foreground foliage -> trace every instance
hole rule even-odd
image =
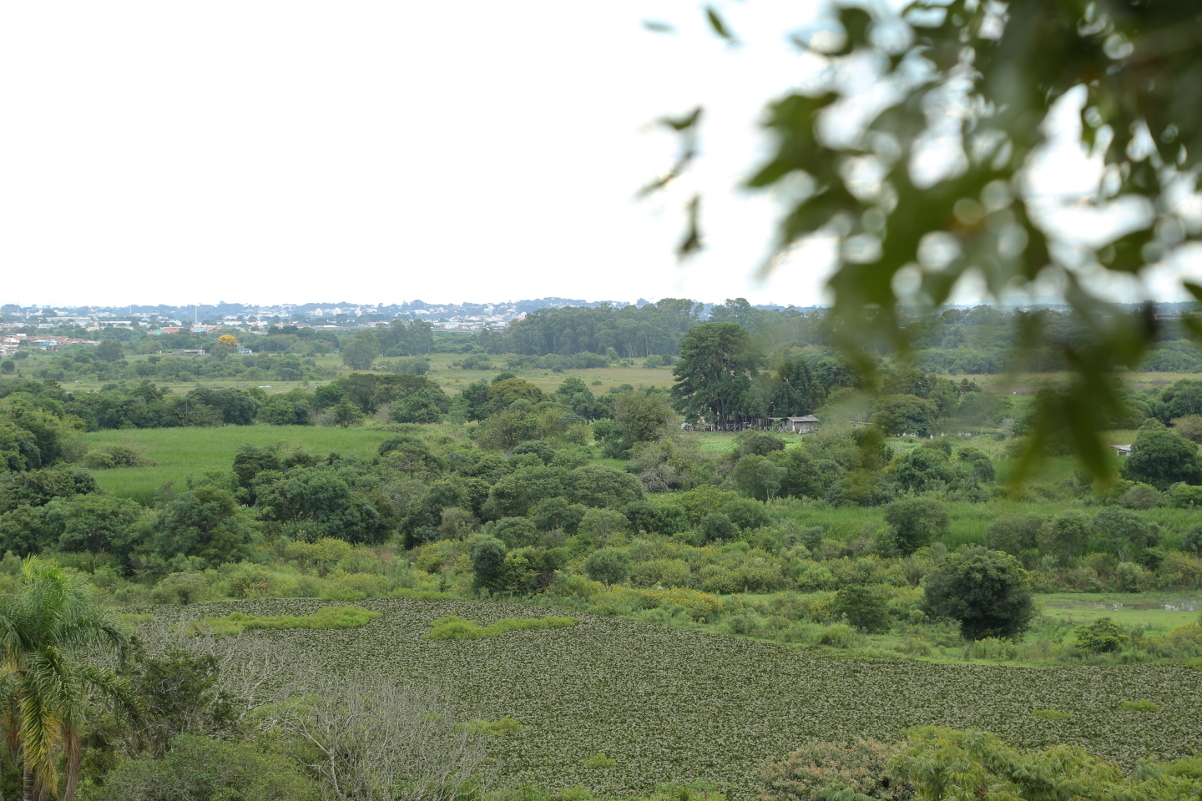
[[[1023,751],[1007,745],[994,735],[979,731],[958,731],[935,727],[924,727],[908,733],[906,750],[891,761],[891,769],[915,788],[917,798],[932,801],[979,797],[1036,801],[1071,798],[1083,801],[1108,801],[1119,798],[1129,801],[1183,801],[1196,798],[1200,788],[1192,781],[1170,775],[1149,765],[1141,764],[1130,776],[1080,747],[1060,745],[1040,751]]]
[[[89,801],[215,801],[219,799],[237,799],[241,801],[318,801],[321,797],[319,790],[297,765],[281,755],[265,752],[254,744],[223,741],[191,734],[184,734],[174,739],[171,750],[161,758],[153,758],[148,754],[138,758],[121,760],[107,777],[103,788],[87,796]]]
[[[23,793],[26,800],[56,792],[65,801],[74,797],[79,778],[86,690],[90,689],[112,697],[128,709],[128,692],[115,674],[81,658],[89,648],[110,649],[123,654],[128,641],[114,619],[92,602],[89,588],[82,579],[32,557],[25,561],[16,591],[0,599],[0,724],[8,741],[10,753],[23,773]],[[64,759],[63,782],[59,776],[59,758]]]
[[[939,307],[967,284],[1000,300],[1015,291],[1035,294],[1051,280],[1079,314],[1088,333],[1080,339],[1057,342],[1074,376],[1062,394],[1040,399],[1034,437],[1041,444],[1062,434],[1072,438],[1084,468],[1099,476],[1109,471],[1097,423],[1122,407],[1109,376],[1116,364],[1137,362],[1161,334],[1151,307],[1126,315],[1104,301],[1115,292],[1110,281],[1143,274],[1172,260],[1202,236],[1197,211],[1186,211],[1173,198],[1192,196],[1202,160],[1202,116],[1181,81],[1202,76],[1202,61],[1194,44],[1202,33],[1202,20],[1194,3],[1133,3],[1117,0],[1082,3],[1013,2],[1003,6],[970,0],[869,5],[831,3],[821,22],[791,37],[805,57],[804,80],[766,107],[763,124],[774,140],[773,151],[745,181],[749,189],[789,188],[766,269],[810,237],[833,237],[835,267],[828,282],[840,326],[836,335],[867,371],[882,340],[902,349],[914,338],[903,326],[907,304]],[[1104,162],[1087,191],[1068,196],[1046,176],[1049,154],[1064,146]],[[1092,237],[1070,236],[1062,222],[1067,205],[1087,201],[1097,213],[1129,204],[1144,210],[1123,227],[1095,222]],[[701,108],[666,123],[684,137],[681,160],[651,187],[666,186],[696,154]],[[1020,349],[1028,356],[1053,337],[1038,313],[1023,320]],[[702,248],[697,197],[692,196],[682,256]],[[732,41],[736,35],[711,4],[707,14],[718,36]],[[1084,281],[1077,270],[1084,263],[1102,271],[1103,280]],[[1081,127],[1067,136],[1058,114],[1067,111]],[[1202,286],[1186,281],[1183,288],[1202,300]]]

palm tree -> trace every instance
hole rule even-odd
[[[89,586],[80,578],[31,556],[24,563],[17,591],[0,600],[0,719],[11,753],[22,769],[24,801],[42,800],[58,790],[58,760],[63,756],[65,781],[60,800],[71,801],[78,782],[82,752],[80,736],[86,689],[93,688],[128,704],[128,694],[114,672],[79,660],[82,650],[95,646],[111,648],[123,659],[128,641],[110,616],[93,604]]]

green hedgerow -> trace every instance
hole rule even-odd
[[[208,633],[218,635],[236,635],[247,629],[341,629],[358,628],[381,616],[381,613],[354,606],[332,606],[323,608],[310,615],[296,616],[283,615],[277,616],[256,616],[235,612],[224,617],[208,618],[191,623],[186,630],[190,634]]]
[[[458,616],[448,616],[432,621],[433,630],[423,637],[427,639],[476,639],[494,636],[516,630],[535,630],[571,627],[579,623],[579,619],[570,617],[524,618],[506,618],[484,627]]]

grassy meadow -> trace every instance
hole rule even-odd
[[[389,435],[385,430],[375,427],[335,428],[331,427],[254,425],[211,428],[179,428],[99,431],[85,434],[83,439],[89,448],[98,449],[113,445],[131,447],[143,456],[156,461],[154,465],[93,471],[98,483],[105,492],[149,504],[159,486],[173,482],[177,490],[184,488],[190,475],[198,479],[208,470],[229,471],[237,447],[244,442],[258,447],[280,444],[286,449],[301,449],[317,454],[335,453],[369,459]]]
[[[615,366],[586,369],[566,369],[557,372],[549,369],[533,368],[510,369],[506,367],[507,355],[493,356],[493,367],[485,370],[466,370],[450,365],[465,359],[464,354],[430,354],[431,372],[426,375],[441,385],[445,391],[453,394],[475,381],[490,381],[499,372],[512,372],[547,392],[551,392],[562,384],[565,377],[570,376],[580,377],[596,395],[627,383],[635,388],[670,387],[674,381],[671,367],[649,368],[642,367],[646,359],[634,359],[631,366]]]

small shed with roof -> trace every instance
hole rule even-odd
[[[817,430],[819,426],[819,420],[812,415],[808,415],[800,417],[789,417],[783,418],[781,426],[779,430],[782,433],[787,433],[806,434]]]

